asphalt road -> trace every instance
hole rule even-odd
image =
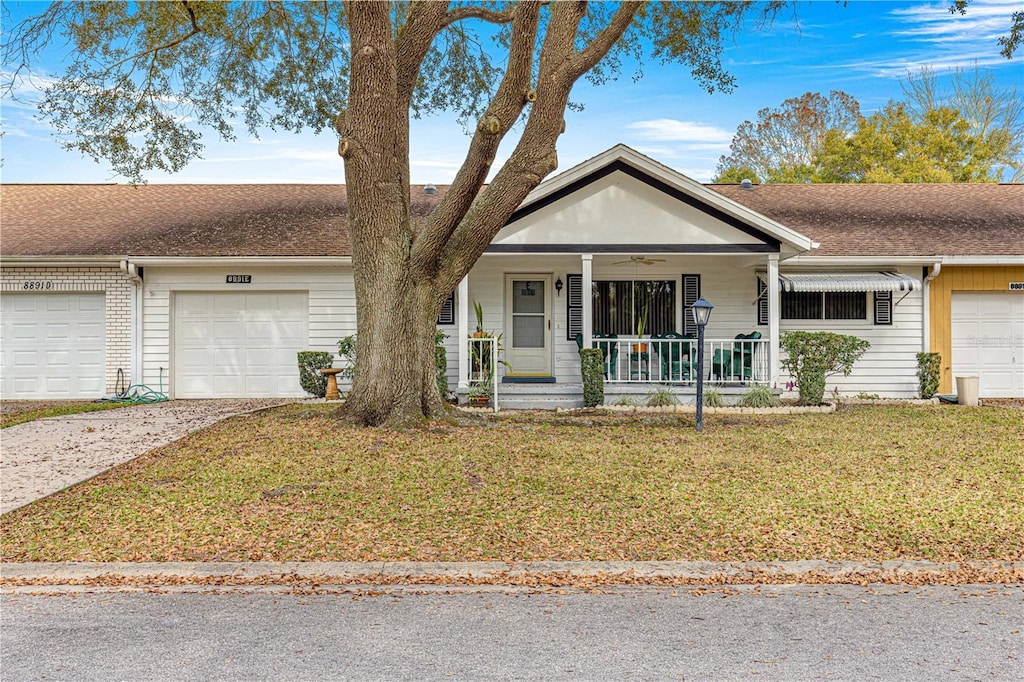
[[[811,680],[1024,680],[1024,591],[1019,585],[990,587],[864,588],[843,586],[743,588],[692,594],[685,590],[619,589],[610,594],[546,594],[479,592],[294,595],[268,593],[103,593],[51,596],[7,594],[2,597],[0,671],[3,680],[260,680],[404,679],[483,680],[506,679]]]

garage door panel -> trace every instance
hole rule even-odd
[[[981,397],[1024,397],[1024,295],[1011,292],[954,292],[951,301],[952,368],[954,376],[979,376],[979,393]]]
[[[105,379],[105,298],[103,293],[12,293],[0,295],[0,345],[4,349],[2,360],[2,396],[9,399],[95,398],[103,395]]]
[[[176,295],[175,354],[177,367],[175,389],[175,397],[259,397],[300,396],[304,394],[298,382],[295,354],[308,346],[308,296],[305,292],[295,293],[251,292],[245,293],[225,292],[184,292]],[[204,360],[203,366],[188,357],[188,353],[201,353]],[[191,316],[182,316],[178,311],[191,311]],[[186,320],[192,324],[189,329],[184,326]]]

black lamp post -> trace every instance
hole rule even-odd
[[[706,299],[700,298],[692,306],[694,322],[697,326],[698,341],[697,358],[697,369],[698,373],[697,380],[696,415],[696,428],[697,432],[702,432],[703,402],[703,386],[704,378],[703,374],[704,358],[704,329],[708,322],[713,306]]]

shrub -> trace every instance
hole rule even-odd
[[[319,398],[325,397],[327,381],[327,377],[320,373],[321,369],[331,367],[334,357],[333,353],[322,351],[301,351],[297,354],[300,382],[300,386],[308,393]]]
[[[777,407],[781,405],[781,401],[771,388],[766,385],[758,384],[751,387],[751,389],[738,400],[738,405],[744,407],[762,408],[765,407]]]
[[[780,362],[781,366],[793,376],[800,393],[798,404],[803,405],[822,405],[827,376],[841,372],[845,377],[850,374],[853,364],[870,347],[870,343],[860,338],[828,332],[814,332],[792,331],[781,334],[780,348],[789,356]]]
[[[339,374],[340,377],[351,381],[354,377],[356,362],[356,335],[350,335],[338,341],[339,355],[348,363]]]
[[[938,353],[927,352],[917,353],[917,363],[918,365],[917,374],[919,382],[919,390],[921,398],[928,399],[932,398],[938,390],[941,370],[941,355]]]
[[[581,369],[585,407],[594,407],[602,405],[604,401],[604,363],[601,349],[595,348],[584,348],[579,351],[581,360]]]
[[[647,407],[666,407],[679,404],[678,400],[672,392],[666,388],[657,388],[648,393],[646,403]]]
[[[706,407],[724,407],[725,404],[721,394],[717,389],[710,387],[705,387],[703,391],[703,405]]]

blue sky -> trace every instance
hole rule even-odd
[[[696,180],[709,181],[736,128],[744,119],[754,119],[758,110],[810,91],[844,90],[858,99],[865,115],[902,96],[899,80],[908,72],[930,65],[940,77],[954,67],[989,69],[1001,86],[1024,88],[1024,52],[1009,61],[999,55],[998,37],[1006,32],[1013,10],[1024,10],[1024,0],[975,0],[964,17],[948,13],[949,0],[930,2],[853,1],[845,6],[828,0],[798,4],[795,19],[788,13],[763,30],[741,32],[728,42],[723,60],[738,82],[733,92],[709,95],[694,84],[684,67],[645,64],[643,79],[634,83],[628,71],[619,81],[596,88],[580,82],[572,98],[586,106],[583,112],[566,112],[567,128],[558,144],[559,170],[564,170],[622,141]],[[205,157],[176,174],[150,173],[148,182],[215,183],[344,183],[343,166],[333,136],[268,132],[257,141],[241,134],[236,142],[224,143],[208,135]],[[93,160],[61,150],[48,126],[36,119],[32,106],[4,99],[0,104],[4,134],[2,182],[109,182],[124,181]],[[437,116],[413,122],[410,176],[415,183],[452,181],[469,142],[461,126],[451,118]],[[48,57],[35,66],[37,75],[44,77],[60,72],[59,57]],[[512,146],[505,144],[496,161],[500,164]],[[25,82],[21,94],[31,97],[31,85]],[[23,3],[22,9],[33,10],[31,3]]]

